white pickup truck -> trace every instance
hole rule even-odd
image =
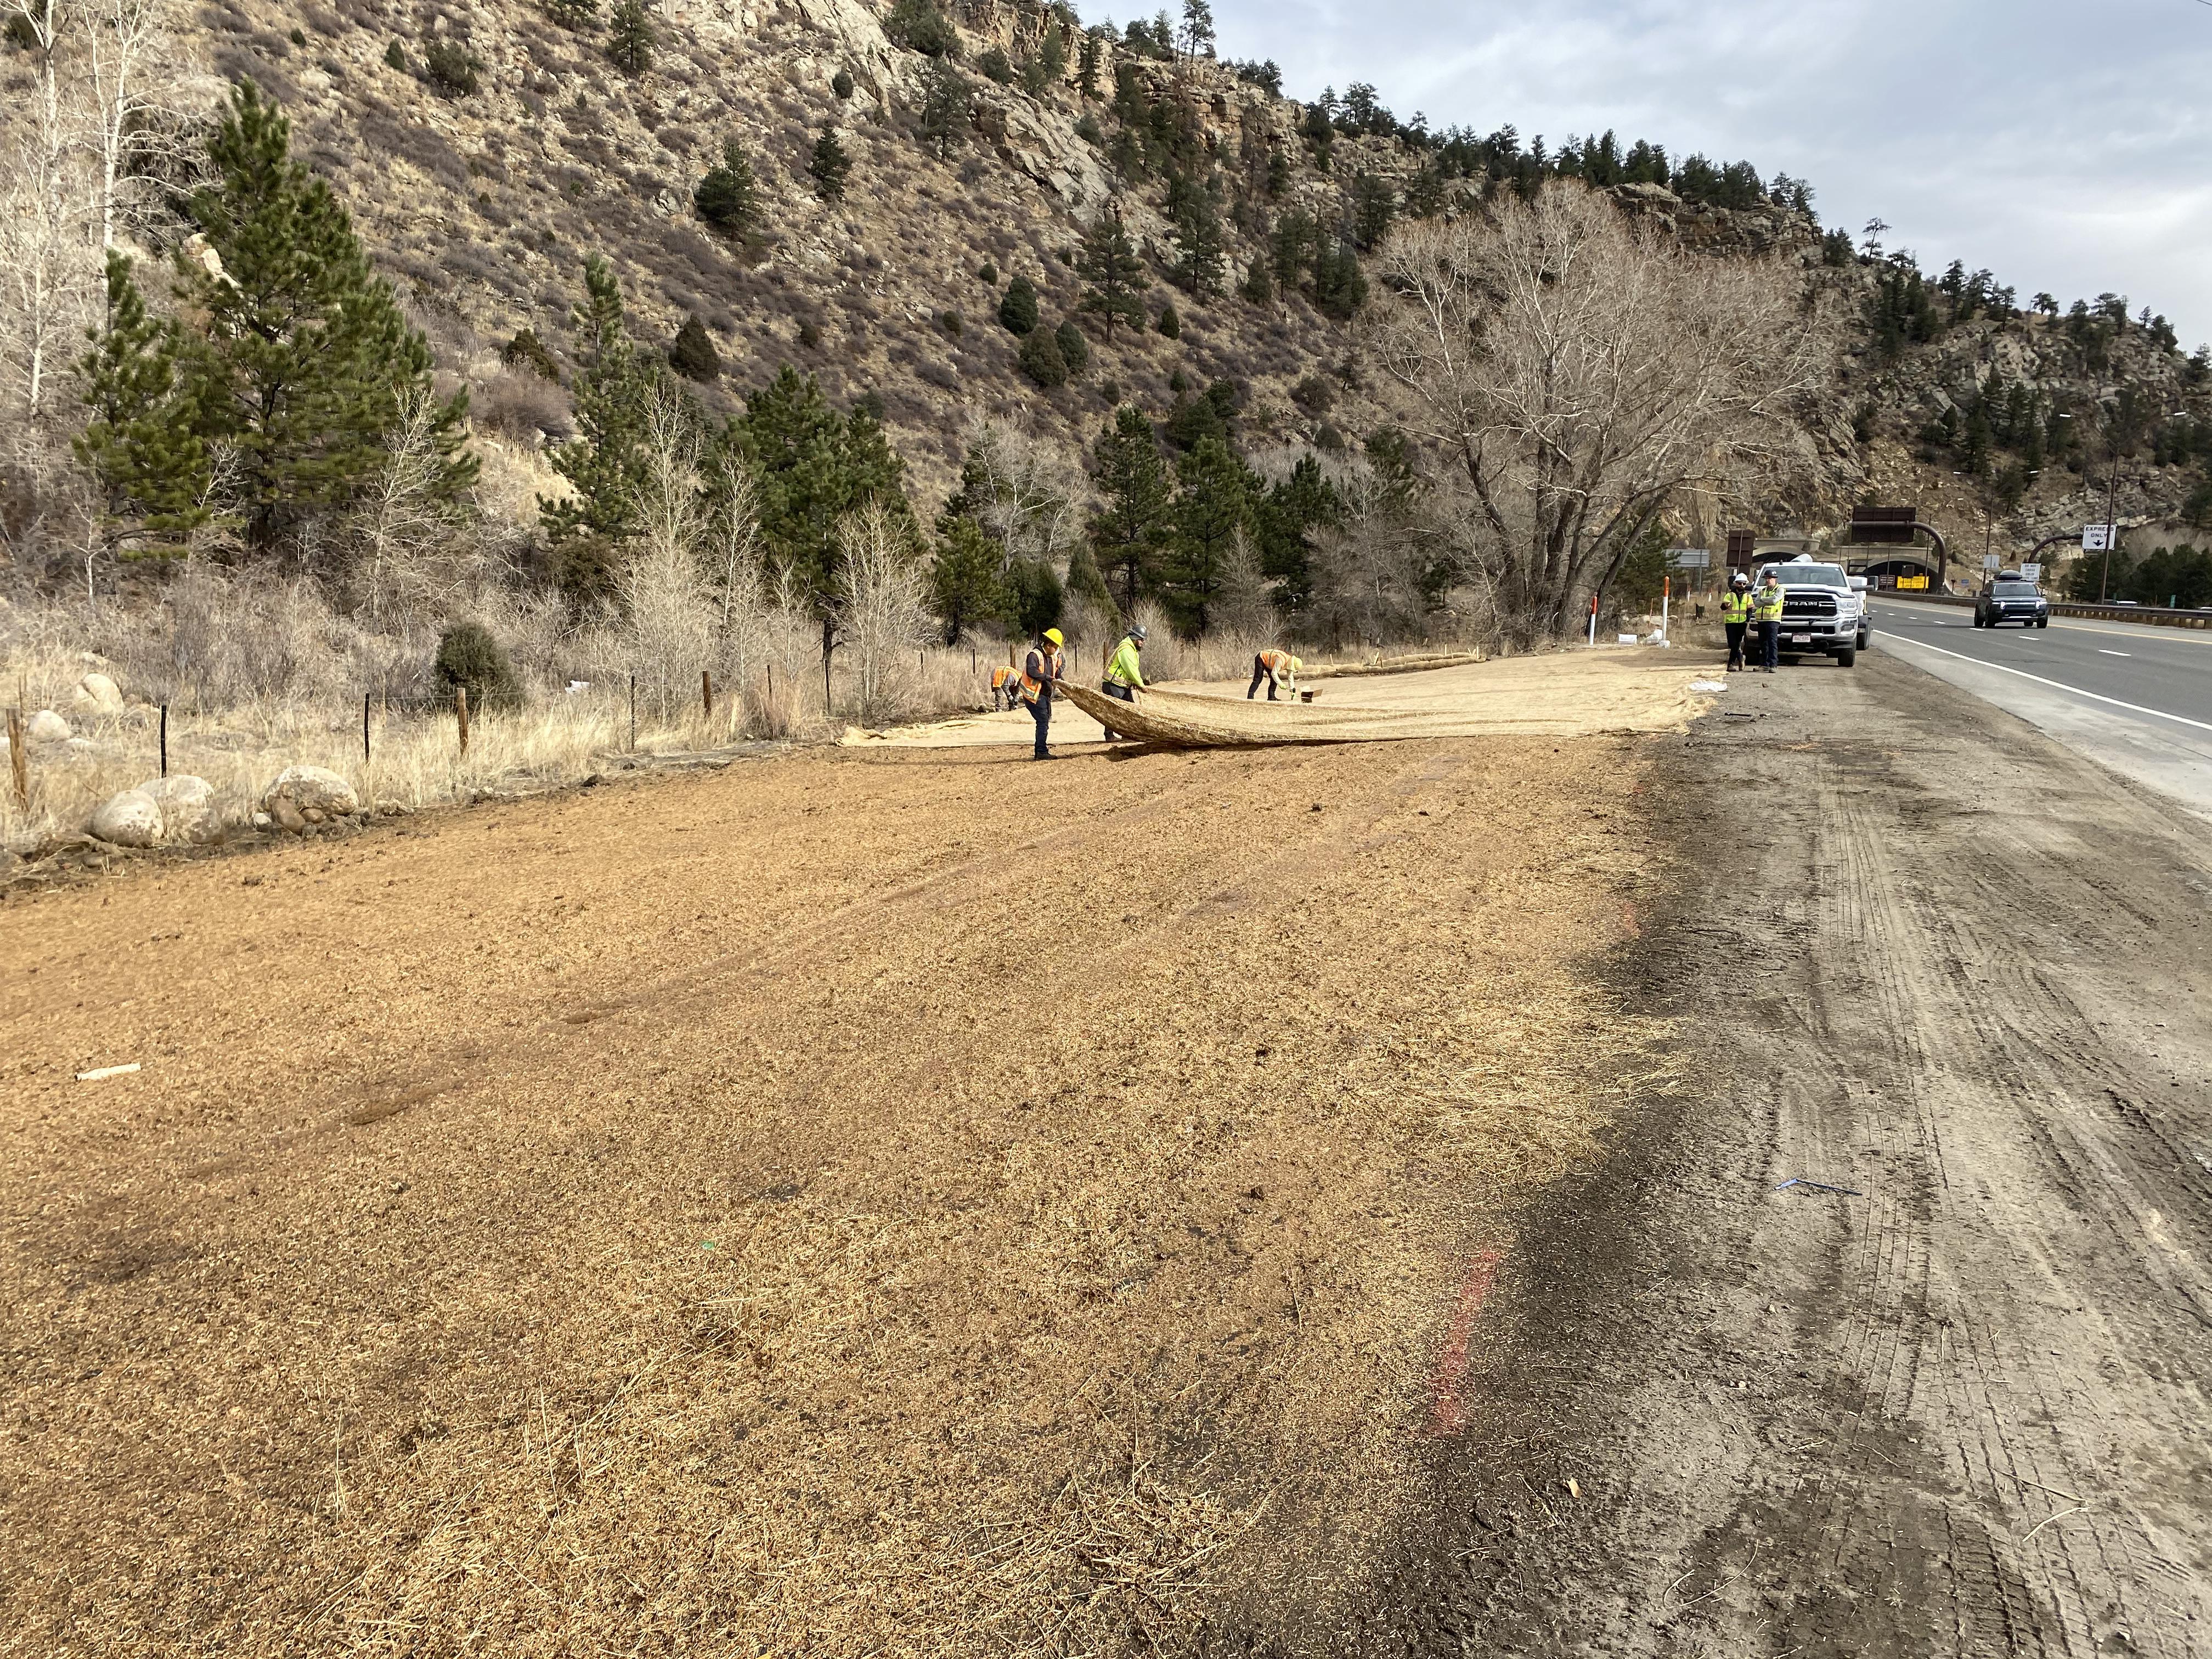
[[[1771,570],[1784,590],[1784,611],[1779,631],[1778,653],[1784,657],[1818,653],[1832,656],[1842,667],[1853,667],[1857,652],[1867,645],[1871,623],[1866,601],[1866,579],[1850,577],[1840,565],[1816,562],[1808,554],[1768,565],[1759,573],[1759,585]]]

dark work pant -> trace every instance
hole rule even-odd
[[[1276,681],[1263,661],[1255,657],[1254,675],[1248,690],[1248,700],[1254,698],[1261,684],[1265,680],[1268,687],[1268,700],[1278,700]]]
[[[1035,725],[1035,740],[1034,758],[1043,758],[1048,757],[1048,735],[1052,706],[1048,699],[1042,697],[1030,706]]]
[[[1109,679],[1101,682],[1101,690],[1105,695],[1127,702],[1133,702],[1133,691],[1132,688],[1118,681]],[[1103,727],[1103,736],[1110,741],[1120,734],[1109,725]]]
[[[1761,621],[1759,625],[1763,667],[1771,672],[1777,666],[1780,624],[1778,621]]]
[[[1737,622],[1724,623],[1729,648],[1728,668],[1739,669],[1745,667],[1745,641],[1747,623]]]

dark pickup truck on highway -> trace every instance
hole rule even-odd
[[[2036,584],[2024,580],[2001,579],[1985,585],[1977,595],[1974,615],[1975,628],[1993,628],[2005,623],[2019,623],[2028,627],[2048,627],[2050,617],[2049,601]]]

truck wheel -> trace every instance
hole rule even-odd
[[[2039,629],[2046,629],[2049,625],[2048,617],[2038,619],[2034,625]]]
[[[1845,648],[1835,653],[1835,659],[1840,667],[1847,669],[1854,667],[1857,653],[1856,648]]]

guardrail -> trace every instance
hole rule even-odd
[[[2052,602],[2050,607],[2051,615],[2202,629],[2212,628],[2212,609],[2169,609],[2152,606]],[[1869,598],[1906,600],[1922,604],[1935,604],[1972,608],[1975,603],[1973,597],[1888,590],[1869,592]]]

